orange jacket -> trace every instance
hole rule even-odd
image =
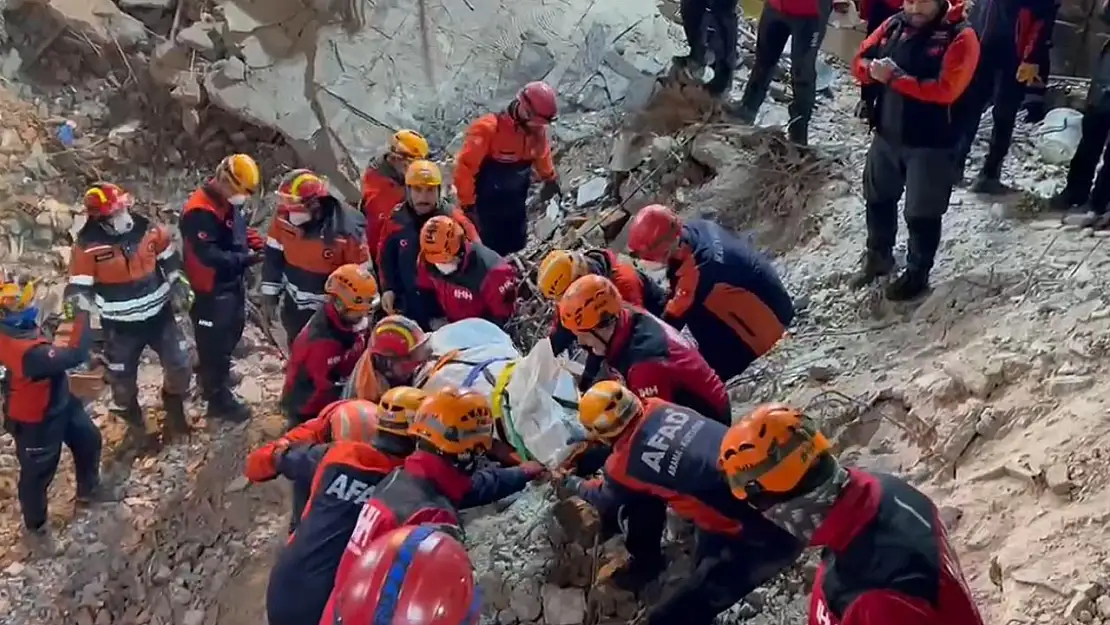
[[[371,254],[377,267],[379,248],[383,230],[386,226],[395,207],[404,201],[405,191],[403,177],[382,159],[368,167],[363,174],[361,183],[362,191],[361,207],[366,217],[366,239]]]
[[[472,207],[477,201],[476,179],[483,163],[488,159],[509,163],[530,162],[539,178],[546,181],[555,179],[556,175],[549,141],[545,130],[528,130],[513,120],[507,112],[485,114],[473,122],[467,131],[462,147],[457,156],[453,178],[460,207]]]

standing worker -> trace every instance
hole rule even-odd
[[[91,503],[103,497],[100,481],[101,434],[81,403],[69,390],[67,371],[89,362],[92,332],[86,327],[77,329],[71,337],[77,344],[61,345],[50,342],[37,325],[38,309],[33,303],[35,291],[32,283],[23,284],[0,278],[0,364],[8,370],[3,382],[3,428],[14,438],[16,458],[20,466],[17,493],[23,519],[24,540],[37,556],[52,556],[58,553],[48,525],[48,490],[57,470],[63,444],[71,450],[76,476],[76,497],[79,504]],[[87,321],[87,312],[78,321],[81,325]]]
[[[663,312],[663,319],[676,328],[686,327],[697,342],[699,351],[721,380],[726,382],[745,371],[750,364],[773,348],[784,335],[795,314],[793,303],[771,262],[731,233],[713,222],[697,219],[684,221],[672,210],[661,205],[651,205],[638,212],[630,224],[628,245],[630,254],[647,265],[666,269],[672,294]]]
[[[866,204],[867,244],[858,275],[851,282],[858,289],[893,271],[899,200],[906,193],[904,212],[908,235],[907,268],[886,288],[886,298],[896,301],[912,300],[926,293],[952,190],[959,177],[958,156],[964,92],[968,88],[979,59],[980,49],[977,37],[964,18],[961,5],[950,5],[943,0],[906,0],[903,11],[888,20],[864,40],[852,64],[853,75],[864,85],[881,85],[869,123],[874,131],[863,174],[864,198]]]
[[[680,15],[689,49],[688,56],[675,57],[674,61],[677,67],[685,72],[690,79],[699,80],[704,71],[709,53],[713,54],[713,78],[705,85],[707,93],[716,98],[728,95],[737,63],[738,29],[737,3],[732,0],[682,0],[680,4]],[[711,26],[716,36],[712,41],[719,44],[718,49],[708,50],[708,31]]]
[[[817,60],[832,7],[832,0],[766,0],[758,22],[755,61],[739,104],[738,116],[749,124],[754,122],[766,97],[787,41],[791,42],[791,71],[793,98],[788,108],[790,119],[786,130],[791,141],[800,146],[808,145],[808,129],[816,99]]]
[[[866,34],[871,34],[888,19],[902,10],[902,0],[857,0],[856,4],[860,18],[864,20]],[[857,117],[865,120],[870,118],[876,92],[880,87],[876,85],[860,85],[861,97],[856,109]],[[838,13],[847,13],[852,0],[833,0],[832,9]]]
[[[489,248],[503,256],[524,250],[527,238],[527,199],[534,172],[543,182],[539,198],[541,206],[562,193],[552,158],[547,128],[557,115],[556,92],[548,83],[536,81],[525,85],[503,112],[486,114],[474,121],[468,129],[462,146],[457,156],[453,179],[460,204],[466,214],[474,219],[482,239]]]
[[[1005,193],[1007,189],[1000,181],[1002,163],[1011,145],[1016,118],[1030,89],[1044,86],[1048,76],[1041,74],[1040,64],[1047,53],[1051,32],[1055,25],[1056,0],[980,0],[970,4],[969,21],[978,37],[981,50],[974,76],[963,97],[968,101],[960,109],[961,133],[958,157],[959,169],[958,176],[962,177],[968,156],[977,134],[983,111],[992,103],[993,126],[987,156],[971,188],[973,192],[989,194]]]
[[[391,137],[388,152],[374,159],[364,171],[361,181],[361,207],[366,219],[366,240],[370,254],[374,257],[377,266],[377,258],[382,232],[388,222],[395,208],[405,200],[406,192],[405,177],[408,169],[415,160],[427,160],[429,153],[429,145],[426,139],[418,132],[408,129],[400,129]]]
[[[275,318],[279,295],[283,300],[281,319],[290,346],[303,327],[326,298],[324,286],[332,272],[346,264],[361,264],[370,260],[361,229],[362,217],[331,195],[328,182],[313,172],[304,172],[292,180],[283,200],[286,211],[272,220],[266,243],[261,285],[263,317],[268,324]]]
[[[194,297],[191,287],[181,270],[181,259],[166,228],[130,211],[133,197],[117,185],[105,182],[94,185],[85,192],[84,203],[88,220],[77,234],[69,265],[70,275],[65,294],[64,316],[69,322],[92,301],[99,312],[104,333],[108,372],[116,412],[128,426],[128,436],[133,444],[145,444],[147,437],[137,382],[138,366],[143,351],[148,345],[159,356],[163,369],[162,403],[166,413],[164,427],[167,438],[190,431],[183,402],[192,378],[190,358],[185,337],[175,320],[175,313],[188,313]]]
[[[984,625],[934,502],[900,478],[841,467],[831,452],[831,444],[808,417],[787,405],[762,405],[729,429],[720,443],[719,462],[735,497],[762,511],[767,518],[809,546],[822,549],[822,557],[813,583],[808,622],[813,625]]]
[[[248,198],[258,192],[261,184],[261,171],[253,158],[244,154],[234,154],[221,161],[212,177],[186,201],[180,224],[184,245],[184,271],[197,296],[189,314],[193,323],[198,356],[198,380],[208,405],[207,416],[239,423],[250,418],[250,411],[231,390],[230,373],[232,352],[242,337],[246,315],[246,271],[264,260],[264,241],[248,227],[242,209]]]
[[[396,206],[382,230],[378,252],[374,250],[382,292],[382,307],[387,313],[412,316],[410,309],[419,309],[419,304],[415,276],[420,243],[420,231],[430,218],[440,215],[450,217],[459,223],[469,240],[478,242],[478,233],[472,222],[459,210],[448,205],[443,197],[442,188],[443,180],[440,168],[434,163],[424,160],[417,160],[410,165],[405,175],[405,200]]]
[[[436,216],[429,220],[421,229],[420,248],[421,257],[416,270],[416,285],[420,293],[422,305],[410,316],[426,329],[436,330],[441,319],[448,323],[479,316],[503,328],[515,312],[519,278],[515,268],[494,251],[481,243],[467,241],[462,226],[456,221],[446,216]]]

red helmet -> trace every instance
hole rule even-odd
[[[535,119],[550,122],[555,120],[557,113],[557,95],[553,87],[545,82],[539,81],[534,81],[526,84],[517,94],[518,112],[521,118],[526,121],[531,119]]]
[[[396,359],[407,359],[413,357],[415,353],[426,344],[427,336],[423,329],[414,321],[401,315],[391,315],[381,319],[372,329],[369,345],[369,350],[373,355]]]
[[[628,249],[631,255],[640,259],[656,262],[666,261],[681,234],[682,224],[681,220],[675,212],[666,206],[655,204],[644,207],[633,218],[629,227]]]
[[[436,526],[420,525],[399,528],[373,541],[357,561],[343,585],[335,591],[335,625],[473,625],[477,623],[480,609],[480,594],[476,586],[473,569],[465,548],[458,540]]]
[[[84,204],[89,219],[101,219],[106,218],[124,209],[130,208],[133,203],[132,196],[116,184],[101,182],[93,185],[84,193]]]

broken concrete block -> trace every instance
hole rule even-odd
[[[198,21],[178,32],[176,39],[181,44],[211,60],[217,60],[219,55],[219,24],[215,22]]]
[[[586,610],[586,603],[584,590],[580,588],[560,588],[550,584],[545,584],[541,590],[544,621],[545,625],[580,625],[585,622]]]
[[[1064,614],[1065,618],[1070,619],[1078,620],[1079,614],[1084,611],[1089,612],[1093,606],[1091,598],[1080,592],[1075,592],[1071,598],[1065,608]]]
[[[726,141],[717,137],[710,133],[703,133],[694,138],[690,146],[690,157],[694,160],[715,172],[719,171],[736,158],[736,148]]]
[[[119,0],[118,5],[125,10],[155,10],[168,11],[173,9],[176,5],[177,0]]]
[[[530,622],[538,619],[543,609],[540,598],[540,590],[536,582],[526,581],[512,589],[509,598],[510,609],[521,622]]]
[[[1056,397],[1064,396],[1080,392],[1089,388],[1094,384],[1094,380],[1091,376],[1079,375],[1061,375],[1054,376],[1045,381],[1045,387],[1049,394]]]
[[[577,189],[576,198],[576,207],[583,208],[602,200],[605,196],[608,185],[607,179],[599,176],[591,179]]]
[[[987,399],[993,391],[999,387],[1004,382],[1001,367],[988,367],[986,363],[976,363],[960,358],[956,358],[941,365],[946,372],[974,397],[981,399]]]
[[[1068,466],[1060,462],[1049,464],[1044,470],[1044,474],[1046,485],[1050,491],[1059,496],[1065,496],[1069,495],[1075,485],[1070,479]]]

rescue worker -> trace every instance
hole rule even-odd
[[[727,431],[720,444],[719,461],[736,498],[764,511],[765,516],[809,546],[824,549],[814,582],[809,613],[809,625],[936,625],[984,625],[934,502],[899,477],[845,468],[833,457],[830,443],[807,416],[788,406],[772,404],[760,406]]]
[[[407,430],[412,416],[410,411],[382,412],[376,404],[362,400],[349,400],[336,405],[329,416],[332,442],[320,444],[291,444],[282,438],[261,448],[248,456],[246,474],[252,482],[265,482],[281,474],[311,492],[295,530],[271,569],[267,599],[267,612],[270,625],[316,623],[331,593],[336,569],[363,505],[377,484],[415,449]]]
[[[730,89],[737,63],[738,35],[737,3],[729,0],[683,0],[680,4],[680,16],[690,54],[674,58],[675,65],[690,78],[699,81],[711,52],[713,56],[713,76],[706,85],[706,91],[713,97],[726,96]],[[709,49],[709,43],[715,43],[714,50]],[[710,27],[715,36],[708,37]]]
[[[702,356],[722,380],[727,381],[742,373],[754,361],[771,350],[784,335],[795,314],[793,302],[771,262],[732,233],[708,220],[682,220],[674,211],[661,205],[651,205],[639,211],[630,223],[628,245],[631,255],[650,267],[665,268],[671,288],[671,297],[663,310],[663,319],[677,329],[686,327],[697,343]]]
[[[472,565],[462,541],[444,526],[424,524],[399,528],[376,539],[351,569],[348,582],[341,588],[335,588],[335,620],[321,621],[319,625],[372,625],[376,623],[418,625],[475,625],[480,618],[481,603]]]
[[[766,0],[758,21],[755,60],[736,112],[741,119],[749,124],[754,122],[766,97],[787,41],[791,42],[790,61],[793,98],[788,108],[790,120],[787,126],[787,134],[791,141],[800,146],[808,146],[808,130],[816,99],[818,54],[824,38],[826,27],[832,8],[833,0]]]
[[[188,313],[194,298],[192,288],[181,270],[181,258],[174,248],[170,231],[138,214],[132,214],[133,197],[118,185],[102,182],[92,186],[83,194],[87,220],[78,233],[72,249],[63,309],[64,319],[71,321],[92,302],[99,312],[104,336],[109,379],[115,406],[113,410],[126,424],[134,443],[146,439],[145,420],[140,406],[137,379],[139,360],[147,345],[159,356],[163,369],[162,402],[166,413],[164,425],[167,438],[190,431],[183,402],[191,383],[191,364],[186,339],[175,318],[175,313]]]
[[[462,146],[457,155],[453,177],[459,203],[465,213],[475,221],[483,241],[489,248],[503,256],[523,250],[527,239],[527,200],[533,172],[543,181],[538,202],[543,205],[562,192],[552,158],[547,128],[557,115],[557,96],[553,87],[544,82],[535,81],[525,84],[503,112],[486,114],[473,122],[468,129]]]
[[[717,468],[717,455],[728,426],[686,408],[654,398],[642,400],[631,390],[614,381],[602,381],[590,389],[579,402],[579,419],[590,437],[613,447],[600,478],[586,481],[575,477],[565,477],[565,485],[605,516],[616,513],[630,558],[625,566],[610,572],[609,581],[622,589],[637,592],[663,572],[666,564],[660,545],[667,507],[696,526],[695,571],[665,600],[650,608],[645,622],[651,625],[711,625],[717,616],[792,563],[802,551],[798,540],[766,519],[756,509],[732,497],[727,481]]]
[[[239,422],[250,418],[250,411],[231,390],[230,372],[232,352],[241,339],[245,324],[246,290],[245,274],[250,267],[263,261],[264,242],[246,223],[243,207],[247,200],[259,190],[261,183],[260,169],[254,159],[244,154],[233,154],[221,161],[212,177],[186,201],[179,226],[183,240],[184,272],[195,293],[195,301],[190,310],[198,354],[197,374],[202,393],[208,404],[207,417]]]
[[[414,269],[417,265],[421,229],[430,218],[440,215],[451,217],[461,225],[470,241],[478,241],[478,234],[472,223],[460,210],[451,208],[442,197],[442,174],[438,166],[427,160],[417,160],[410,165],[405,176],[405,201],[394,209],[382,231],[376,257],[378,277],[382,284],[382,307],[388,313],[412,316],[410,308],[419,308]]]
[[[394,387],[411,385],[418,369],[433,357],[425,333],[415,321],[399,315],[390,315],[377,322],[371,332],[367,348],[359,358],[344,390],[344,397],[377,401],[385,392]]]
[[[1095,61],[1081,124],[1082,134],[1074,155],[1070,161],[1065,188],[1050,201],[1051,209],[1058,211],[1069,211],[1063,218],[1066,224],[1103,230],[1110,226],[1107,209],[1110,204],[1110,167],[1105,166],[1110,160],[1110,150],[1106,150],[1110,142],[1110,45],[1104,45]],[[1104,0],[1098,4],[1099,15],[1104,23],[1110,23],[1110,13]],[[1096,178],[1095,172],[1101,160],[1103,164]]]
[[[941,236],[942,218],[947,210],[953,186],[960,176],[957,158],[964,93],[970,83],[979,59],[979,41],[964,19],[962,7],[939,0],[906,0],[903,11],[891,18],[865,39],[852,63],[853,74],[863,85],[880,85],[869,122],[874,131],[863,174],[864,195],[868,236],[860,270],[851,285],[859,289],[894,270],[893,247],[896,239],[899,201],[905,192],[904,214],[908,233],[906,268],[886,288],[886,297],[892,300],[911,300],[925,294]]]
[[[323,287],[333,271],[344,265],[366,263],[370,257],[361,231],[362,217],[347,207],[332,195],[326,180],[312,172],[304,172],[292,180],[283,198],[284,214],[274,215],[267,237],[260,290],[263,296],[261,310],[267,323],[273,321],[278,305],[278,297],[282,297],[281,321],[290,345],[326,297]]]
[[[366,269],[358,265],[349,264],[336,269],[328,278],[324,290],[328,297],[292,343],[280,402],[289,428],[293,428],[319,415],[322,409],[340,398],[343,384],[351,373],[366,344],[364,327],[372,311],[377,292],[376,282]],[[309,494],[307,489],[293,482],[293,501],[294,515],[291,521],[291,530],[295,528]]]
[[[981,0],[970,3],[969,21],[980,43],[981,53],[972,79],[963,96],[966,101],[960,111],[962,125],[958,156],[959,171],[957,181],[962,177],[965,165],[978,131],[982,114],[988,105],[992,105],[993,126],[986,158],[970,189],[975,193],[998,194],[1009,191],[1000,181],[1002,164],[1011,144],[1017,115],[1030,89],[1044,86],[1048,76],[1041,74],[1040,63],[1047,52],[1051,31],[1055,26],[1056,0]]]
[[[100,481],[101,434],[86,412],[83,403],[73,396],[69,389],[67,371],[89,361],[92,332],[87,329],[87,314],[81,313],[77,324],[86,326],[71,334],[69,344],[52,343],[37,326],[38,308],[33,303],[35,292],[32,282],[23,284],[0,277],[0,363],[7,371],[2,380],[4,428],[14,438],[16,459],[19,465],[17,496],[22,515],[24,540],[37,556],[52,556],[58,553],[48,523],[48,490],[57,470],[63,444],[70,449],[74,461],[77,503],[85,504],[102,499],[104,494]]]
[[[866,35],[872,33],[889,18],[898,13],[902,10],[902,0],[857,0],[856,5],[859,16],[864,22]],[[872,113],[871,109],[876,95],[875,91],[881,87],[874,85],[866,85],[860,84],[861,97],[856,109],[856,116],[865,120],[869,119]],[[838,13],[847,13],[852,0],[833,0],[833,10]]]
[[[489,400],[478,391],[448,387],[432,393],[417,410],[409,431],[416,440],[417,450],[405,458],[402,467],[389,475],[378,485],[363,507],[339,564],[335,579],[335,588],[343,588],[352,568],[375,539],[401,526],[429,523],[460,525],[458,513],[460,509],[489,504],[522,490],[529,482],[546,474],[545,468],[539,462],[526,462],[517,467],[475,469],[476,462],[491,446],[493,425]],[[324,613],[325,622],[333,622],[335,592]]]
[[[418,132],[408,129],[401,129],[392,135],[387,152],[372,160],[364,172],[361,181],[361,207],[366,219],[366,239],[369,251],[376,259],[383,230],[390,220],[394,209],[405,201],[406,195],[405,175],[411,164],[417,160],[427,159],[429,155],[429,145],[426,139]]]
[[[580,345],[591,353],[591,358],[602,359],[609,368],[621,376],[625,384],[642,398],[655,397],[682,405],[721,423],[730,423],[730,405],[725,385],[694,347],[675,329],[645,311],[623,303],[617,288],[609,279],[592,274],[580,278],[570,285],[559,301],[557,311],[562,326],[574,333]]]
[[[541,293],[546,299],[557,302],[572,282],[585,275],[599,275],[610,279],[618,289],[624,302],[643,308],[654,315],[661,315],[666,298],[664,293],[652,279],[634,266],[620,260],[616,252],[605,249],[592,249],[581,252],[570,250],[553,250],[541,262],[537,275],[536,283]],[[561,325],[557,314],[549,337],[554,355],[559,356],[575,343],[575,335]],[[580,379],[581,390],[585,390],[597,376],[597,370],[584,372]],[[601,359],[591,359],[590,363],[599,367]]]
[[[416,269],[416,285],[421,298],[421,305],[409,315],[423,327],[433,330],[442,325],[444,319],[449,323],[465,319],[479,317],[503,327],[514,314],[519,278],[515,269],[496,252],[481,243],[467,241],[463,228],[453,218],[437,216],[429,220],[421,230],[420,247],[421,259]]]

